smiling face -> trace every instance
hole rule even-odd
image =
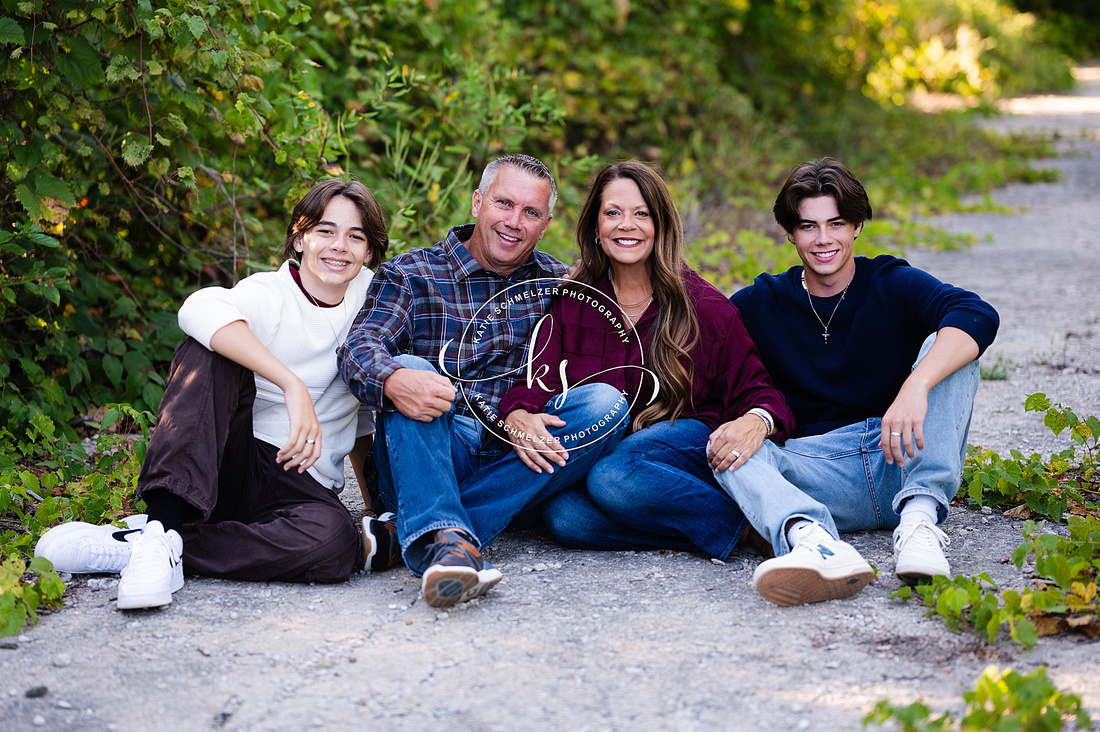
[[[369,245],[358,208],[352,201],[341,196],[334,196],[328,203],[319,222],[301,235],[294,245],[295,250],[301,253],[299,273],[304,287],[314,298],[328,304],[336,304],[342,300],[348,285],[359,273],[368,255]]]
[[[505,165],[498,171],[495,179],[484,194],[475,190],[472,200],[472,214],[476,220],[472,235],[466,243],[466,247],[475,260],[485,269],[509,276],[526,261],[545,232],[552,217],[550,213],[551,186],[549,181],[539,178],[512,165]]]
[[[598,223],[598,233],[601,248],[611,261],[613,267],[644,266],[653,252],[655,232],[653,218],[637,184],[629,178],[618,178],[608,183],[602,192]]]
[[[807,286],[813,295],[828,296],[840,292],[851,280],[855,271],[855,263],[853,258],[854,242],[862,228],[862,224],[856,225],[841,217],[835,200],[831,195],[802,199],[798,207],[799,219],[791,232],[790,237],[804,265],[804,273]]]

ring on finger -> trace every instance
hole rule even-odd
[[[731,450],[729,454],[735,457],[735,459],[739,459],[741,457],[741,453],[734,449],[735,450]]]
[[[311,444],[309,445],[315,444],[315,440],[313,439],[307,439],[306,442],[306,444]]]
[[[901,437],[901,433],[899,432],[891,432],[890,435],[893,436],[897,437]]]

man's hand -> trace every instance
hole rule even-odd
[[[753,414],[747,414],[735,420],[723,424],[708,437],[708,459],[712,468],[717,472],[735,470],[745,463],[762,445],[767,436],[767,426],[762,419]]]
[[[383,393],[394,405],[401,414],[416,421],[429,422],[450,411],[457,392],[451,383],[446,377],[431,371],[406,368],[400,368],[392,373],[383,383]]]
[[[547,426],[563,427],[567,424],[557,416],[543,413],[533,414],[523,409],[517,409],[509,413],[505,419],[506,434],[520,459],[525,465],[537,473],[547,472],[554,473],[554,464],[562,468],[568,459],[568,453],[548,430]]]
[[[923,423],[927,413],[928,391],[918,384],[910,377],[905,383],[881,420],[880,447],[888,464],[904,465],[906,456],[912,459],[916,454],[916,450],[924,449],[923,430]]]
[[[898,394],[882,418],[880,444],[888,464],[904,465],[906,454],[910,459],[916,456],[916,451],[924,448],[923,423],[927,413],[929,392],[946,377],[977,358],[979,354],[979,346],[970,335],[958,328],[946,326],[939,330],[934,343],[903,384]]]
[[[276,462],[282,464],[285,471],[296,467],[299,473],[304,472],[320,458],[322,449],[322,430],[308,391],[303,382],[295,377],[284,390],[284,397],[290,421],[290,436],[277,453]]]

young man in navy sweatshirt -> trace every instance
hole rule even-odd
[[[958,489],[973,404],[979,378],[977,359],[994,339],[999,323],[997,312],[974,293],[943,283],[895,256],[855,257],[854,245],[872,211],[864,187],[841,162],[828,158],[797,165],[780,191],[772,211],[804,263],[778,275],[763,274],[732,297],[777,387],[785,393],[798,425],[782,448],[769,441],[753,456],[716,476],[760,533],[772,543],[776,557],[762,563],[753,575],[754,586],[766,599],[784,606],[851,596],[873,579],[872,569],[852,546],[837,539],[838,532],[894,527],[895,573],[905,581],[951,572],[943,551],[950,541],[938,525],[946,519],[948,503]]]

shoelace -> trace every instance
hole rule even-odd
[[[922,548],[931,549],[933,540],[937,541],[940,549],[945,548],[951,543],[949,537],[938,527],[924,521],[920,521],[899,527],[895,540],[895,547],[899,549],[907,543],[913,541]],[[928,529],[922,532],[921,529]]]
[[[88,565],[90,569],[101,571],[105,571],[110,570],[117,566],[118,558],[128,553],[130,549],[129,544],[113,545],[104,545],[100,544],[88,547]]]
[[[148,571],[161,572],[165,566],[170,566],[172,561],[172,553],[164,534],[153,537],[140,536],[135,539],[130,561],[122,571],[123,576],[129,571],[137,573]]]

